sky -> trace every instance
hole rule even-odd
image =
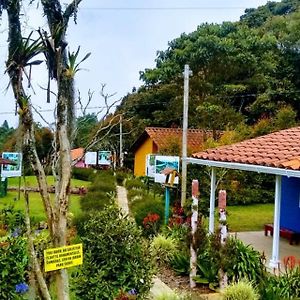
[[[98,112],[104,104],[104,100],[100,95],[101,84],[105,84],[105,94],[115,94],[110,98],[111,102],[120,99],[142,83],[139,79],[139,71],[155,67],[156,51],[161,50],[167,50],[168,42],[180,36],[181,33],[189,33],[197,29],[197,26],[203,23],[221,23],[225,21],[238,21],[246,8],[253,8],[266,4],[268,0],[150,0],[146,1],[136,0],[83,0],[80,5],[76,25],[71,19],[67,37],[68,48],[71,52],[76,50],[80,45],[80,58],[84,57],[87,53],[91,52],[91,56],[81,64],[82,70],[76,74],[76,91],[80,91],[82,102],[86,103],[89,90],[95,92],[88,113]],[[19,118],[14,114],[15,105],[10,86],[7,90],[8,82],[8,77],[5,73],[5,62],[7,55],[7,22],[5,14],[0,22],[0,126],[6,119],[10,126],[17,127]],[[54,121],[55,98],[50,103],[46,103],[46,92],[40,88],[47,86],[47,72],[44,66],[38,66],[32,72],[32,88],[26,90],[30,94],[32,103],[35,110],[41,110],[40,115],[35,113],[35,119],[44,126]],[[43,17],[40,9],[34,5],[23,7],[23,21],[24,35],[40,27],[47,30],[46,21]],[[81,113],[77,106],[77,116]],[[63,1],[61,3],[70,3],[70,0]],[[55,85],[53,81],[52,85],[54,90]],[[24,86],[28,82],[24,80]]]

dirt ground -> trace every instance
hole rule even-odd
[[[160,279],[162,281],[166,284],[172,289],[179,292],[180,293],[185,293],[192,296],[191,298],[194,300],[203,300],[207,298],[203,296],[212,293],[215,291],[211,291],[207,286],[198,284],[196,288],[192,289],[190,288],[189,284],[189,277],[187,276],[180,276],[176,275],[174,271],[170,269],[166,268],[161,268],[158,274],[157,275]]]

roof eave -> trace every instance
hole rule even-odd
[[[193,158],[189,157],[186,159],[188,163],[203,165],[211,167],[225,168],[246,171],[250,171],[260,173],[279,175],[283,176],[300,178],[300,171],[288,169],[279,168],[275,167],[264,166],[258,165],[246,164],[231,162],[226,162],[209,160]]]

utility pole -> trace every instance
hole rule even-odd
[[[120,168],[123,168],[123,162],[124,158],[123,153],[123,133],[122,126],[123,116],[121,113],[120,118]]]
[[[186,197],[187,175],[187,161],[186,163],[187,155],[187,143],[188,121],[188,109],[189,87],[189,76],[193,74],[192,73],[189,68],[189,65],[185,65],[184,68],[184,96],[183,117],[183,126],[182,147],[182,182],[181,191],[182,189],[181,196],[181,206],[185,206],[184,205],[186,201]]]

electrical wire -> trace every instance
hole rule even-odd
[[[252,94],[231,95],[226,95],[216,94],[212,96],[219,97],[225,99],[247,98],[253,97],[252,98],[256,97],[260,95],[259,93],[250,93]],[[159,102],[144,102],[140,103],[130,104],[130,108],[145,106],[156,105],[160,105],[169,104],[169,102],[165,101],[161,101]],[[270,92],[268,93],[272,96],[280,96],[287,95],[300,94],[300,90],[296,90],[294,91],[277,93],[279,92]],[[105,106],[91,106],[93,107],[88,107],[87,110],[95,110],[104,109],[107,107]],[[53,109],[39,109],[41,110],[36,110],[40,113],[53,112]],[[4,112],[0,112],[0,115],[11,114],[15,114],[15,111],[8,111]],[[120,104],[116,104],[110,107],[114,108],[122,105]],[[78,111],[82,109],[78,107],[74,109]],[[123,106],[126,106],[126,102],[125,100],[125,105]]]
[[[193,7],[79,7],[79,10],[140,10],[169,10],[238,10],[250,8],[246,6],[202,6],[204,7],[199,6],[195,6]]]

